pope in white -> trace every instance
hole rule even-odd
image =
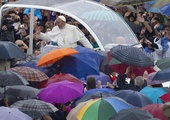
[[[77,27],[73,25],[68,24],[66,23],[66,19],[65,17],[61,15],[62,16],[58,16],[56,20],[57,26],[56,26],[50,31],[46,33],[43,33],[39,31],[41,30],[36,30],[37,37],[42,40],[51,41],[53,41],[57,43],[59,45],[57,46],[61,48],[68,47],[75,48],[77,45],[78,40],[83,46],[84,44],[84,47],[90,48],[92,49],[93,48],[91,44],[87,38],[85,37],[83,32]]]

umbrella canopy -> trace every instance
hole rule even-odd
[[[161,96],[160,95],[160,99],[165,102],[170,102],[170,92],[169,92],[165,94]]]
[[[88,11],[81,15],[80,17],[83,19],[93,20],[94,22],[94,20],[97,21],[107,21],[105,22],[111,21],[109,22],[113,21],[118,20],[118,18],[114,16],[113,17],[113,13],[107,10],[96,10],[92,11],[88,12],[90,11]]]
[[[42,81],[39,85],[40,89],[41,88],[45,87],[52,83],[56,82],[60,82],[64,80],[69,80],[67,81],[78,83],[83,84],[83,82],[77,78],[70,74],[67,74],[61,73],[59,74],[55,74],[50,78],[46,81]]]
[[[153,118],[152,114],[151,114],[148,112],[144,110],[142,110],[138,108],[131,108],[129,109],[124,109],[118,112],[117,114],[113,115],[113,117],[109,120],[149,120]],[[157,120],[156,118],[155,120]]]
[[[152,114],[154,118],[157,118],[161,120],[168,120],[168,119],[163,113],[163,109],[162,111],[163,107],[164,104],[150,104],[148,105],[147,105],[141,108],[143,110],[145,110]]]
[[[49,79],[49,77],[43,72],[37,69],[36,69],[29,67],[23,66],[19,66],[21,67],[14,67],[9,69],[9,71],[12,71],[17,73],[24,77],[26,80],[31,81],[39,82]]]
[[[63,80],[63,81],[55,83],[53,83],[48,86],[41,91],[38,95],[39,98],[44,101],[55,104],[56,103],[65,103],[78,97],[82,95],[84,86],[82,85],[84,84],[80,84],[78,83],[72,82],[65,80]]]
[[[28,85],[29,84],[28,81],[19,74],[15,72],[9,71],[0,71],[0,77],[1,75],[0,80],[0,84],[1,86],[14,85]]]
[[[160,81],[165,82],[170,80],[170,68],[168,68],[161,70],[156,72],[156,73],[153,78],[153,82],[155,79],[155,81],[159,80]]]
[[[166,93],[167,93],[164,88],[154,88],[147,86],[143,88],[140,92],[147,96],[151,99],[153,103],[163,103],[161,99],[159,97]]]
[[[59,64],[62,73],[69,73],[80,79],[80,78],[85,77],[86,79],[86,76],[94,74],[99,75],[99,66],[97,62],[87,57],[85,57],[80,54],[77,54],[73,56],[67,56],[55,63]]]
[[[101,98],[107,97],[111,97],[112,95],[110,94],[115,92],[115,91],[111,89],[107,88],[101,88],[103,89],[99,88],[95,88],[97,89],[92,89],[87,91],[82,94],[83,95],[79,97],[74,100],[71,105],[72,108],[78,105],[79,103],[84,102],[90,99]]]
[[[118,112],[123,109],[128,109],[133,107],[122,99],[117,97],[108,97],[106,98],[102,98],[94,99],[94,100],[87,103],[81,108],[77,115],[77,119],[80,120],[107,120],[112,116]]]
[[[163,69],[170,68],[170,58],[163,58],[161,59],[156,61],[156,66],[161,69]]]
[[[149,74],[148,74],[146,78],[147,83],[148,85],[152,85],[161,84],[163,81],[162,82],[158,80],[153,80],[154,77],[157,72],[153,72]]]
[[[0,52],[1,50],[0,55],[0,59],[5,60],[16,58],[25,58],[25,55],[14,43],[6,41],[0,41]]]
[[[96,81],[96,84],[99,79],[101,82],[101,86],[102,84],[105,88],[107,84],[107,82],[111,83],[111,81],[110,77],[102,72],[99,72],[99,75],[89,75],[85,78],[88,78],[85,80],[84,78],[80,79],[83,80],[86,84],[86,81],[89,77],[94,77]]]
[[[29,99],[27,100],[20,100],[16,102],[9,107],[13,108],[17,108],[24,112],[25,112],[30,115],[34,115],[32,114],[33,112],[38,113],[42,115],[44,115],[50,112],[56,112],[58,110],[55,106],[51,104],[40,100],[34,99]],[[32,116],[33,118],[36,116]]]
[[[76,117],[77,114],[82,107],[87,103],[93,100],[91,98],[90,100],[83,102],[80,103],[74,108],[69,112],[66,118],[68,120],[78,120]]]
[[[37,64],[37,66],[47,66],[54,63],[58,60],[59,60],[65,56],[69,56],[75,54],[76,54],[79,52],[72,48],[61,48],[59,49],[55,49],[46,54],[40,58]]]
[[[0,107],[0,112],[1,120],[31,120],[33,119],[29,116],[25,114],[16,108],[2,107]]]
[[[153,103],[150,98],[143,94],[137,91],[129,90],[120,90],[115,92],[111,95],[114,95],[123,99],[127,102],[137,107],[142,107],[146,105],[151,104]]]
[[[110,55],[118,60],[123,63],[126,64],[134,66],[143,67],[150,66],[154,66],[154,60],[152,56],[141,49],[131,46],[127,46],[120,45],[113,47],[110,52]]]
[[[170,11],[169,13],[170,9],[170,3],[166,4],[160,8],[161,13],[165,15],[170,16]]]
[[[33,98],[37,98],[37,94],[41,91],[40,90],[29,86],[17,85],[13,86],[7,86],[6,89],[6,94],[8,94],[18,97],[22,97]]]
[[[150,1],[152,0],[117,0],[120,1],[116,4],[119,5],[133,5],[142,4]]]

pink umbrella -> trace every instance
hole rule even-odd
[[[65,103],[78,97],[82,95],[84,86],[82,85],[84,84],[74,83],[76,82],[71,82],[67,80],[64,80],[60,82],[56,82],[49,85],[41,91],[38,95],[39,98],[44,101],[55,104],[56,103]]]
[[[163,82],[155,80],[153,82],[153,78],[157,72],[153,72],[149,74],[148,74],[146,78],[148,84],[151,85],[161,84]]]

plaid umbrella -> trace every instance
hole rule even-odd
[[[118,1],[116,5],[133,5],[142,4],[150,1],[152,0],[118,0],[119,2]]]
[[[35,118],[35,116],[37,117],[36,113],[40,115],[42,115],[41,117],[44,115],[50,112],[56,112],[58,109],[53,105],[49,103],[39,100],[34,99],[31,99],[27,100],[21,100],[16,102],[9,107],[16,108],[17,108],[22,111],[29,115],[33,115],[31,117]]]
[[[142,49],[131,46],[127,46],[119,45],[117,46],[112,48],[110,52],[110,55],[114,58],[125,64],[126,64],[139,67],[154,66],[154,60],[151,55],[142,50]]]
[[[31,81],[40,82],[48,79],[49,78],[46,74],[41,71],[40,70],[29,67],[23,66],[19,66],[21,67],[14,67],[9,69],[9,71],[12,71],[17,73],[23,76],[26,80]]]
[[[11,85],[9,86],[14,85],[28,85],[29,84],[27,80],[17,73],[10,71],[0,71],[0,77],[1,75],[0,80],[0,85],[2,86],[4,86]]]

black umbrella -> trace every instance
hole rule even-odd
[[[14,72],[10,71],[0,71],[0,84],[1,86],[5,86],[20,85],[28,85],[29,84],[27,80],[20,75]]]
[[[159,120],[155,118],[156,119],[153,118],[152,114],[151,114],[148,112],[144,110],[142,110],[138,108],[131,108],[127,109],[124,109],[119,111],[117,114],[113,115],[113,116],[110,120]]]
[[[13,85],[15,86],[7,86],[6,89],[6,94],[8,94],[18,97],[22,97],[33,98],[37,98],[37,94],[41,91],[39,89],[31,87],[31,86],[17,85]]]
[[[17,47],[14,43],[7,41],[0,41],[0,52],[1,50],[0,55],[0,59],[2,60],[6,60],[16,58],[25,58],[25,54],[20,50],[18,46]]]
[[[131,46],[118,45],[118,46],[113,47],[110,52],[110,55],[114,58],[123,63],[126,64],[139,67],[154,66],[154,60],[152,56],[144,51],[142,49]]]
[[[160,81],[165,82],[170,80],[170,68],[167,68],[159,71],[157,71],[152,80],[155,81]]]

